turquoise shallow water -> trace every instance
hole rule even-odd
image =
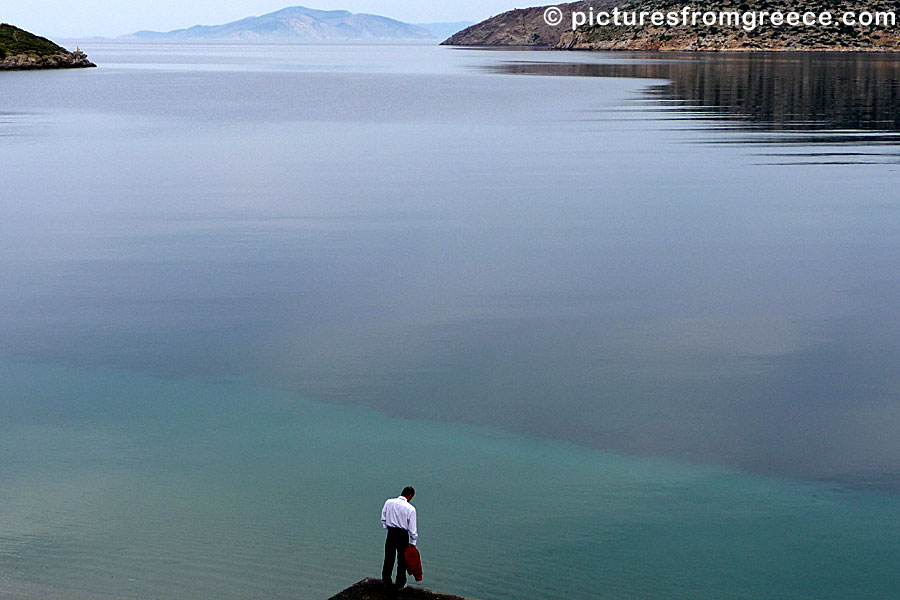
[[[884,57],[672,57],[598,53],[490,52],[423,46],[388,47],[90,44],[98,70],[4,74],[0,145],[6,161],[0,176],[0,355],[27,362],[122,369],[173,378],[262,382],[322,401],[369,406],[392,416],[472,423],[634,455],[666,456],[783,477],[831,481],[900,492],[900,324],[896,307],[900,302],[900,203],[895,201],[897,144],[891,131],[898,65]],[[887,131],[851,132],[861,120]]]
[[[101,68],[84,72],[3,73],[0,142],[0,598],[320,599],[379,569],[382,535],[376,518],[382,501],[410,482],[417,486],[427,584],[478,598],[897,598],[900,488],[899,204],[896,199],[898,64],[892,57],[785,55],[760,57],[494,52],[429,47],[187,46],[83,43]]]
[[[503,598],[891,598],[900,587],[895,558],[900,555],[899,499],[895,496],[748,475],[722,468],[700,467],[674,461],[631,458],[469,426],[389,418],[366,409],[309,402],[289,393],[250,387],[154,378],[118,371],[4,363],[0,366],[0,480],[0,574],[0,593],[17,590],[27,597],[66,592],[73,598],[100,592],[123,598],[323,598],[362,577],[378,574],[382,537],[378,515],[383,498],[409,482],[416,484],[423,558],[428,586],[488,600]]]

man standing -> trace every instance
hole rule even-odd
[[[417,531],[416,508],[410,503],[415,493],[414,487],[406,486],[399,497],[388,499],[384,505],[381,518],[382,524],[387,531],[387,536],[385,544],[385,556],[382,577],[384,583],[389,586],[396,556],[397,562],[396,589],[404,589],[406,581],[406,563],[404,553],[408,545],[416,545],[418,536]]]

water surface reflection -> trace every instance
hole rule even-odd
[[[5,158],[0,199],[0,354],[31,361],[129,369],[164,376],[263,382],[298,390],[311,398],[373,406],[391,415],[469,422],[620,451],[734,465],[754,471],[900,490],[900,317],[900,209],[893,167],[865,163],[895,161],[899,119],[896,59],[880,56],[752,55],[670,56],[546,53],[546,65],[515,54],[428,48],[259,48],[248,50],[209,47],[198,65],[186,54],[158,68],[109,68],[79,75],[46,73],[10,78],[4,111],[40,116],[0,127],[28,135],[0,139]],[[158,59],[126,47],[124,64]],[[264,68],[271,52],[293,67]],[[568,75],[556,78],[500,76],[506,73]],[[635,76],[651,83],[644,95]]]
[[[491,71],[510,74],[585,77],[638,78],[664,81],[651,84],[644,90],[642,112],[665,113],[665,119],[680,118],[693,122],[703,119],[705,128],[745,133],[778,133],[777,145],[876,147],[876,150],[804,152],[762,155],[800,158],[784,164],[843,164],[883,162],[896,163],[900,154],[896,147],[900,140],[900,57],[892,55],[807,53],[692,54],[630,54],[604,62],[560,62],[514,61],[488,67]],[[770,136],[740,135],[717,143],[772,144]]]

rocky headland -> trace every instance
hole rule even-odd
[[[526,46],[573,50],[690,51],[750,51],[769,50],[792,51],[860,51],[873,52],[900,51],[900,26],[848,26],[840,18],[847,12],[895,12],[900,22],[900,6],[890,1],[876,0],[865,4],[857,1],[815,0],[799,5],[788,0],[732,0],[687,2],[683,0],[598,0],[557,5],[566,17],[559,26],[549,26],[544,19],[546,6],[509,11],[462,30],[445,41],[445,45],[474,46]],[[612,11],[615,7],[622,11],[679,11],[686,6],[698,11],[750,11],[816,13],[831,12],[835,18],[831,25],[797,26],[764,24],[749,31],[740,26],[672,25],[584,25],[572,30],[570,14],[574,11]]]
[[[71,68],[86,68],[95,66],[80,49],[71,52],[45,38],[40,37],[8,24],[2,23],[0,27],[0,70],[60,69]]]

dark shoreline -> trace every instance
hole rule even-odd
[[[597,52],[638,53],[669,55],[678,53],[691,54],[711,54],[715,55],[736,54],[742,55],[800,53],[809,54],[844,55],[860,54],[865,55],[900,55],[900,50],[893,48],[789,48],[785,47],[771,48],[666,48],[645,49],[623,47],[591,48],[579,46],[573,47],[564,47],[557,45],[511,45],[489,44],[452,44],[443,41],[440,45],[452,48],[476,50],[519,51],[541,51],[593,53]]]

